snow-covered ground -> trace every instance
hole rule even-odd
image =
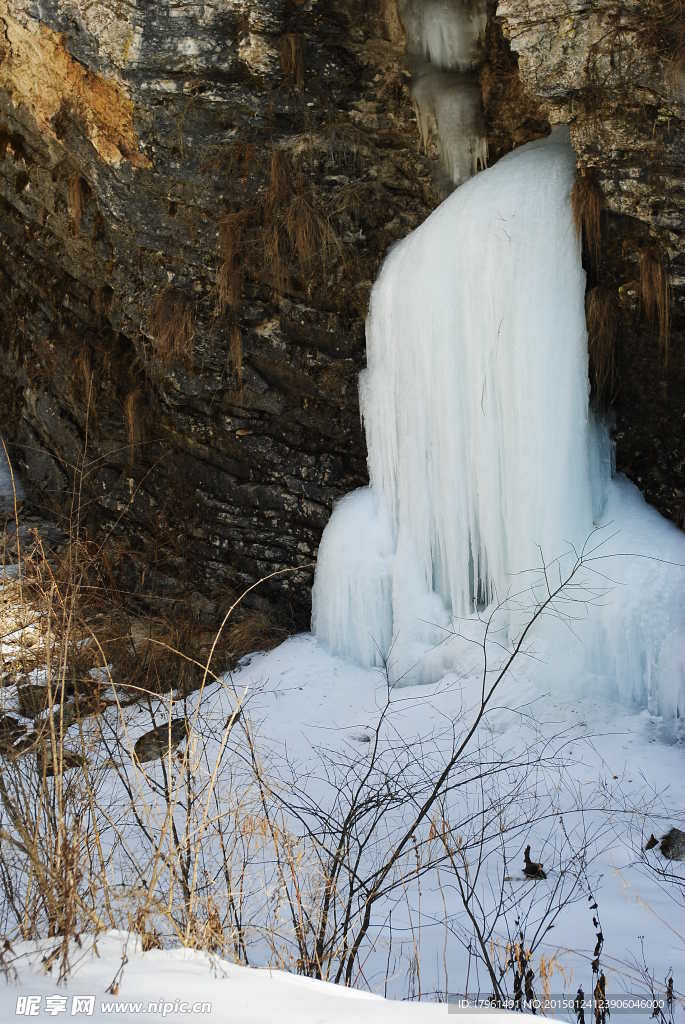
[[[391,1002],[370,994],[282,972],[241,967],[217,957],[187,949],[141,951],[139,939],[114,930],[94,940],[84,936],[81,949],[73,949],[74,970],[67,984],[58,985],[56,969],[46,972],[42,961],[56,943],[20,944],[15,949],[19,977],[0,987],[0,1021],[15,1021],[25,1016],[36,1016],[45,1020],[69,1016],[104,1021],[118,1018],[133,1022],[163,1020],[177,1024],[196,1024],[217,1020],[234,1024],[385,1024],[419,1024],[445,1019],[445,1006]],[[469,1015],[462,1015],[463,1024],[469,1024]]]
[[[604,939],[601,961],[610,994],[647,993],[641,967],[645,962],[660,988],[672,971],[677,994],[685,987],[685,926],[682,909],[640,862],[639,851],[645,838],[684,823],[685,781],[683,746],[665,740],[660,722],[646,711],[633,712],[599,694],[579,696],[540,687],[539,661],[525,657],[511,671],[475,739],[476,759],[512,766],[498,790],[489,790],[488,801],[520,799],[521,822],[506,821],[507,839],[500,852],[491,842],[479,898],[497,900],[502,885],[507,908],[494,927],[492,942],[504,948],[516,931],[516,919],[526,917],[526,942],[562,884],[567,844],[585,844],[585,869],[572,901],[561,909],[536,950],[534,962],[539,986],[543,959],[550,977],[547,992],[572,995],[580,984],[592,991],[591,963],[596,936],[591,903],[597,902]],[[209,783],[227,717],[240,699],[251,736],[272,782],[322,803],[330,796],[330,766],[364,765],[387,690],[381,670],[364,669],[332,655],[312,635],[299,635],[269,653],[252,655],[232,676],[185,700],[184,707],[199,737],[193,772],[200,795]],[[380,907],[372,942],[354,984],[401,999],[432,998],[445,993],[489,992],[488,978],[465,944],[469,929],[449,866],[441,866]],[[435,765],[450,747],[453,723],[473,705],[474,675],[454,672],[435,686],[400,687],[391,692],[391,733],[397,745],[418,751]],[[281,963],[296,968],[286,913],[272,911],[281,886],[271,858],[261,850],[251,862],[253,892],[245,898],[245,925],[253,964]],[[228,806],[249,774],[246,732],[236,724],[223,751],[229,769],[218,805]],[[121,752],[120,769],[139,794],[139,807],[148,806],[161,779],[160,762],[145,765],[145,773]],[[129,749],[151,723],[149,708],[125,709],[122,746]],[[129,848],[135,845],[136,826],[122,810],[127,801],[115,772],[110,770],[107,801],[121,812],[120,825],[128,821]],[[549,877],[533,882],[524,879],[522,849],[529,842]],[[283,928],[278,949],[260,935],[268,917],[270,928]],[[456,820],[468,820],[457,792],[448,801]],[[168,966],[184,954],[159,954],[146,962]],[[164,721],[168,706],[161,700],[154,720]],[[510,858],[503,882],[502,850]],[[657,851],[648,854],[654,864],[665,863]],[[464,797],[467,807],[477,796],[469,789]],[[304,982],[294,999],[309,992]],[[516,773],[528,774],[522,788]],[[237,1015],[235,1021],[263,1018]],[[160,989],[150,982],[150,997]]]
[[[635,861],[641,834],[659,836],[673,825],[685,826],[685,753],[681,744],[663,741],[660,722],[645,711],[633,712],[599,694],[579,696],[555,692],[553,678],[545,690],[529,678],[540,666],[524,658],[506,682],[480,731],[483,745],[516,761],[523,751],[545,747],[560,751],[558,759],[541,771],[540,791],[559,795],[559,808],[573,808],[565,824],[570,831],[576,813],[591,833],[588,872],[599,908],[605,941],[603,960],[610,991],[637,991],[642,987],[633,961],[642,961],[642,949],[659,982],[672,969],[678,989],[685,989],[685,911]],[[363,759],[386,691],[381,671],[365,670],[329,654],[315,638],[305,635],[290,639],[273,652],[255,657],[232,678],[236,691],[253,695],[249,708],[271,748],[280,747],[306,776],[319,748],[338,749]],[[441,736],[445,725],[468,704],[469,681],[453,673],[436,686],[404,687],[395,691],[397,707],[393,724],[409,745],[416,737]],[[542,949],[568,976],[557,975],[551,990],[574,991],[580,981],[588,989],[595,933],[585,897],[564,910],[544,941]],[[442,968],[445,933],[442,894],[428,883],[416,908],[426,991],[445,983]],[[466,953],[447,934],[448,990],[463,991],[466,977]],[[551,827],[533,827],[533,854],[545,864],[561,833],[558,817]],[[408,931],[400,942],[406,953],[416,938]],[[398,958],[397,993],[406,983]],[[460,914],[456,901],[447,907],[447,919]],[[530,886],[553,886],[554,869],[552,864],[548,880]],[[520,875],[522,860],[511,868]]]
[[[538,995],[547,973],[546,991],[571,997],[580,983],[590,993],[598,911],[604,940],[601,958],[610,994],[646,994],[644,964],[661,988],[671,972],[680,998],[685,987],[685,915],[672,890],[649,871],[640,852],[646,838],[685,825],[685,753],[658,716],[615,703],[605,691],[588,692],[587,680],[560,686],[533,634],[530,650],[515,661],[470,746],[465,763],[475,782],[449,792],[440,809],[461,839],[471,871],[477,865],[479,828],[488,834],[478,894],[484,919],[492,924],[491,946],[505,952],[523,920],[526,944],[538,936],[533,962]],[[216,762],[221,762],[210,819],[226,821],[230,858],[242,858],[246,872],[241,904],[249,964],[297,970],[297,953],[283,885],[255,795],[249,737],[266,777],[290,806],[279,821],[292,831],[294,856],[304,897],[316,894],[317,870],[302,826],[320,807],[334,807],[336,785],[369,763],[376,725],[389,699],[379,743],[411,781],[439,771],[480,697],[480,648],[464,640],[454,667],[438,684],[389,688],[383,670],[363,668],[333,655],[312,635],[299,635],[269,653],[250,655],[235,672],[182,700],[172,692],[149,706],[112,707],[102,716],[67,731],[65,747],[86,743],[100,811],[101,845],[109,852],[109,893],[122,924],[150,878],[166,802],[162,763],[136,764],[133,743],[153,725],[185,715],[193,725],[190,759],[195,804],[193,830],[196,835]],[[489,980],[468,942],[473,933],[461,903],[452,867],[445,860],[379,903],[354,985],[399,1000],[430,1000],[464,992],[490,994]],[[304,1008],[311,1003],[313,1020],[348,1020],[347,996],[283,974],[267,975],[218,964],[218,959],[172,949],[183,939],[157,911],[169,895],[169,881],[157,871],[148,924],[158,929],[165,949],[130,955],[119,990],[122,1000],[177,998],[198,991],[218,1007],[230,1006],[232,1022],[273,1019],[273,1003],[308,1021]],[[122,939],[97,940],[103,959],[86,958],[64,991],[103,995],[119,964]],[[222,856],[213,824],[203,835],[201,917],[212,899],[223,913]],[[39,963],[23,955],[17,963],[19,981],[2,995],[6,1009],[16,993],[54,994],[54,977],[42,977]],[[372,865],[412,811],[410,796],[381,822],[366,855]],[[187,797],[184,760],[177,753],[164,767],[170,772],[177,824],[182,831]],[[545,880],[527,881],[523,875],[523,848],[528,843],[548,874]],[[356,1015],[391,1012],[373,999],[353,1006]],[[1,691],[5,710],[17,712],[12,688]],[[239,702],[243,712],[226,737],[224,727]],[[657,849],[646,855],[649,864],[669,866]],[[223,983],[231,985],[231,1000],[219,994]]]

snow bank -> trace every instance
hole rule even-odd
[[[27,1014],[22,999],[32,998],[42,1020],[75,1015],[101,1021],[121,1017],[131,1022],[159,1020],[174,1022],[229,1021],[233,1024],[348,1024],[375,1024],[445,1020],[445,1005],[392,1002],[374,995],[277,971],[241,967],[216,957],[187,949],[141,952],[138,938],[116,931],[97,938],[95,949],[87,936],[82,938],[83,949],[73,949],[74,970],[66,986],[58,986],[55,967],[50,975],[43,972],[41,962],[44,951],[54,948],[56,941],[35,944],[23,943],[14,950],[21,964],[19,979],[0,989],[0,1021],[15,1021]],[[126,956],[116,996],[107,992],[121,966]],[[475,1020],[477,1013],[460,1015],[465,1024]],[[514,1017],[521,1024],[521,1014]]]

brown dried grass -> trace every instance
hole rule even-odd
[[[89,405],[91,414],[95,411],[93,407],[93,385],[94,377],[91,352],[87,347],[81,347],[76,360],[77,377],[85,400]]]
[[[640,295],[645,314],[649,322],[658,326],[659,341],[662,347],[665,362],[668,362],[671,324],[671,294],[669,274],[663,256],[656,250],[651,248],[643,251],[640,256]]]
[[[242,387],[243,379],[243,344],[242,335],[239,327],[235,324],[231,330],[229,340],[229,364],[239,386]]]
[[[226,650],[231,662],[235,663],[246,655],[254,652],[271,650],[285,640],[288,634],[286,630],[277,624],[267,615],[263,612],[258,610],[247,610],[241,617],[230,623],[225,636]]]
[[[585,246],[591,261],[595,268],[599,264],[601,249],[601,216],[604,203],[604,198],[594,170],[590,168],[584,168],[577,175],[571,193],[571,205],[574,223],[579,236],[584,240]]]
[[[72,224],[72,228],[74,236],[78,236],[80,232],[80,227],[85,197],[84,184],[79,174],[73,174],[69,179],[67,187],[67,202],[69,214]]]
[[[347,260],[347,251],[332,222],[346,213],[351,218],[359,198],[357,186],[341,189],[334,204],[324,211],[315,187],[310,182],[302,164],[302,154],[278,145],[272,149],[268,181],[248,207],[224,215],[219,224],[219,266],[217,272],[217,314],[222,315],[228,310],[236,312],[240,307],[246,273],[257,279],[267,277],[275,291],[282,293],[295,286],[311,294],[314,288],[313,270],[317,266],[317,280],[326,275],[331,262]]]
[[[141,425],[142,418],[141,416],[142,394],[140,388],[135,388],[127,394],[124,403],[124,414],[129,451],[129,461],[132,466],[134,462],[135,448],[140,442],[142,434]]]
[[[315,258],[326,265],[334,252],[339,248],[338,239],[327,218],[318,211],[306,195],[299,195],[294,197],[288,207],[285,217],[285,225],[289,240],[301,269],[305,271],[310,269]]]
[[[154,356],[164,366],[175,362],[192,363],[195,332],[192,308],[187,298],[177,289],[172,286],[167,286],[160,291],[154,300],[149,319],[149,331],[152,338]]]
[[[295,189],[299,181],[299,176],[296,171],[290,154],[283,147],[273,147],[270,163],[270,179],[265,198],[267,207],[273,207],[286,201]]]
[[[245,244],[248,216],[245,210],[224,215],[219,222],[219,239],[220,261],[217,273],[217,301],[218,311],[221,315],[228,309],[237,310],[241,306],[244,278]]]
[[[301,90],[304,86],[304,70],[305,70],[303,37],[298,33],[285,33],[280,40],[279,49],[281,68],[286,79],[290,81],[297,90]]]
[[[604,409],[614,401],[616,390],[616,345],[620,313],[617,295],[614,290],[600,285],[588,290],[586,297],[586,315],[591,384],[593,398],[596,405]]]

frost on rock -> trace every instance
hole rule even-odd
[[[685,581],[685,537],[657,514],[625,480],[610,481],[611,455],[607,432],[588,412],[588,361],[584,306],[585,278],[568,199],[576,167],[567,134],[562,131],[517,150],[457,189],[419,228],[391,251],[374,286],[367,326],[367,368],[360,377],[360,399],[367,440],[371,487],[338,504],[322,538],[314,591],[313,631],[334,651],[368,666],[390,661],[394,681],[434,681],[451,669],[467,673],[468,649],[456,653],[449,631],[522,588],[529,594],[501,614],[503,642],[525,622],[536,593],[530,574],[543,558],[561,572],[588,541],[598,521],[612,524],[588,542],[599,548],[584,577],[583,600],[564,606],[564,616],[547,615],[536,627],[536,670],[543,685],[599,691],[674,723],[685,714],[685,610],[680,599]]]

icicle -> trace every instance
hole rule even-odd
[[[412,85],[412,93],[422,144],[427,151],[433,139],[437,141],[443,165],[455,185],[459,185],[487,165],[487,140],[482,118],[480,90],[476,82],[467,76],[429,70],[417,76]]]
[[[400,14],[407,33],[407,47],[410,53],[424,57],[439,69],[467,71],[474,68],[478,61],[479,43],[484,33],[487,20],[485,0],[404,0],[400,5]]]

